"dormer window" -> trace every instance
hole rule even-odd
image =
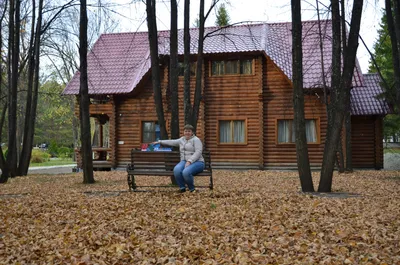
[[[249,75],[253,74],[253,62],[252,58],[247,60],[235,60],[213,61],[212,64],[212,70],[211,74],[214,76],[227,75]]]

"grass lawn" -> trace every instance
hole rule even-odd
[[[342,193],[342,197],[332,198],[300,193],[297,172],[257,171],[224,171],[214,170],[215,191],[199,189],[197,193],[177,193],[174,188],[166,189],[146,188],[148,192],[127,192],[126,171],[95,172],[96,184],[82,185],[82,173],[59,175],[33,175],[10,179],[8,183],[0,185],[0,264],[400,264],[400,171],[360,171],[350,174],[334,175],[333,188],[336,193]],[[168,178],[137,176],[137,185],[156,184],[168,184]],[[319,174],[314,174],[314,185],[318,183]]]
[[[400,148],[384,148],[384,153],[400,153]]]
[[[61,159],[55,158],[57,159],[52,159],[52,160],[41,163],[32,163],[31,162],[30,167],[38,167],[51,166],[66,165],[73,164],[77,164],[70,158]]]

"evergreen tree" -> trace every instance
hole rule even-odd
[[[380,28],[378,31],[378,37],[373,47],[374,51],[374,55],[376,66],[371,60],[370,63],[368,72],[372,73],[377,72],[379,68],[383,78],[387,81],[386,82],[387,86],[382,96],[396,109],[396,93],[394,75],[393,63],[392,46],[388,30],[387,17],[385,13],[381,19]],[[384,137],[386,141],[389,137],[393,137],[393,141],[397,138],[395,136],[400,134],[400,116],[397,114],[388,114],[384,119]],[[395,113],[399,113],[396,110]]]
[[[199,28],[200,26],[200,22],[199,18],[197,18],[194,20],[193,27],[195,28]]]
[[[380,29],[378,31],[378,37],[373,47],[374,51],[374,55],[375,61],[377,65],[375,65],[370,59],[368,72],[373,73],[378,71],[377,67],[378,67],[383,77],[386,81],[389,87],[385,89],[394,89],[394,73],[392,59],[392,48],[389,34],[388,30],[387,19],[386,15],[383,15],[380,25]],[[395,94],[394,90],[392,91],[386,91],[392,93],[385,95],[389,101]]]
[[[226,8],[224,4],[221,4],[217,11],[216,20],[215,25],[221,27],[226,26],[230,24],[230,18]]]

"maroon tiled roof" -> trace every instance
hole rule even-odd
[[[131,92],[150,69],[150,62],[147,32],[103,34],[96,43],[88,55],[88,68],[89,94],[118,94]],[[215,27],[206,28],[205,33],[207,37],[204,43],[204,54],[229,53],[258,52],[263,53],[271,59],[283,72],[288,78],[292,79],[292,62],[291,23],[266,23],[262,24],[255,24],[235,26],[219,30]],[[323,83],[321,62],[320,37],[317,21],[303,22],[303,64],[304,88],[322,87]],[[330,86],[331,50],[331,22],[328,20],[321,23],[324,56],[324,64],[326,84]],[[169,31],[159,31],[159,55],[169,55]],[[64,90],[64,94],[79,94],[79,75],[78,71]],[[198,29],[191,29],[191,54],[197,54]],[[363,86],[363,78],[358,63],[353,80],[353,87]],[[183,55],[183,30],[179,30],[179,53]]]
[[[138,33],[103,34],[95,44],[93,48],[88,54],[88,72],[89,94],[114,94],[127,93],[131,92],[148,70],[150,66],[148,42],[147,33],[141,32]],[[63,94],[79,94],[79,72],[78,70],[72,79],[65,88]]]
[[[391,110],[387,102],[383,99],[379,97],[383,92],[380,84],[381,80],[377,73],[371,74],[364,74],[364,81],[365,87],[356,87],[351,90],[351,115],[385,115],[391,113]]]
[[[320,44],[322,39],[323,60],[323,64],[325,76],[325,84],[330,87],[331,80],[331,71],[332,59],[331,55],[332,47],[332,41],[331,20],[325,20],[320,23],[320,30],[318,25],[318,21],[306,21],[302,23],[303,43],[303,84],[304,88],[320,88],[324,86],[324,82],[322,72],[322,57]],[[292,23],[284,23],[268,24],[271,34],[267,34],[267,43],[273,43],[273,45],[267,45],[266,52],[269,57],[282,69],[289,79],[292,79]],[[363,86],[363,76],[357,59],[353,79],[353,87]]]

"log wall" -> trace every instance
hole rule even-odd
[[[383,129],[382,118],[380,117],[368,116],[352,116],[352,150],[353,168],[372,168],[379,169],[383,168],[383,143],[382,141],[383,137],[382,133]]]
[[[213,164],[230,166],[233,165],[237,166],[242,165],[245,167],[259,167],[260,145],[260,138],[263,132],[259,129],[260,124],[259,101],[260,87],[262,75],[262,67],[260,57],[256,57],[253,61],[253,75],[233,75],[211,76],[211,61],[207,60],[205,63],[205,69],[206,77],[204,98],[205,102],[205,130],[206,134],[205,143],[207,147],[211,152]],[[245,120],[247,127],[247,144],[227,144],[218,142],[218,124],[220,120]]]
[[[130,162],[130,152],[132,148],[139,148],[141,144],[141,125],[142,121],[157,121],[157,117],[154,102],[151,79],[144,84],[145,87],[137,88],[142,90],[134,97],[130,95],[123,95],[116,97],[117,107],[117,148],[118,166],[124,166]]]
[[[157,116],[155,108],[151,78],[144,83],[143,87],[138,87],[135,89],[140,89],[140,93],[135,93],[135,96],[129,95],[118,96],[117,99],[117,148],[118,166],[124,166],[130,163],[130,149],[141,147],[141,125],[143,121],[157,121]],[[168,79],[168,71],[164,67],[162,70],[161,81],[164,111],[167,131],[170,138],[170,105],[166,102],[169,102]],[[183,104],[183,77],[179,77],[178,89],[180,130],[183,134],[184,121]],[[203,140],[204,108],[201,104],[197,132],[197,136]],[[195,77],[191,77],[191,102],[193,103],[195,84]]]
[[[277,144],[277,119],[294,119],[293,104],[293,96],[292,87],[290,82],[278,67],[276,67],[272,61],[268,59],[263,59],[264,69],[263,89],[264,97],[264,166],[267,168],[282,167],[297,167],[296,152],[295,144]],[[310,162],[311,166],[321,167],[323,155],[324,143],[327,127],[327,119],[325,106],[322,102],[323,96],[321,92],[314,92],[309,95],[305,95],[305,119],[317,119],[320,126],[317,125],[317,133],[320,140],[318,144],[308,144]]]

